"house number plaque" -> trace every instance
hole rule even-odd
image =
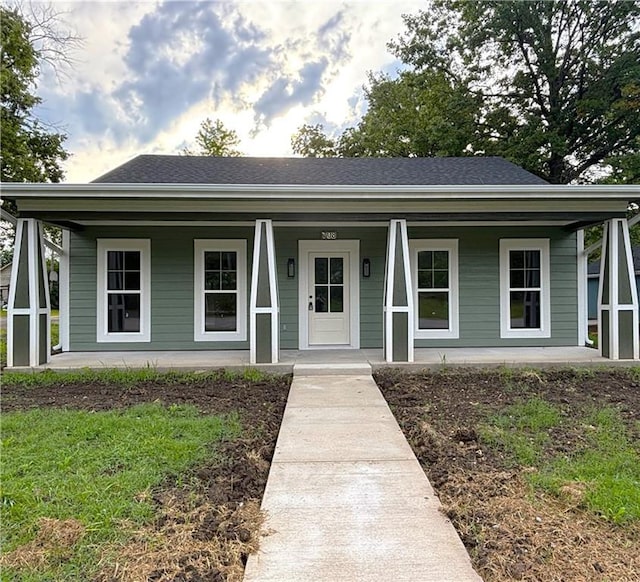
[[[337,238],[337,232],[333,231],[322,231],[321,234],[321,239],[324,240],[336,240]]]

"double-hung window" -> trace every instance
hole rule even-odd
[[[502,239],[500,243],[501,319],[501,337],[506,338],[550,337],[550,276],[549,239]]]
[[[410,243],[410,249],[414,294],[414,316],[415,337],[419,339],[442,338],[459,338],[458,293],[458,241],[454,239],[412,239]]]
[[[247,339],[246,323],[247,319],[246,270],[246,240],[209,240],[199,239],[194,241],[195,260],[194,333],[194,341],[242,341]]]
[[[150,307],[151,303],[150,268],[150,239],[97,239],[97,342],[150,342],[151,336]]]

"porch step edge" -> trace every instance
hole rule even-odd
[[[302,364],[294,364],[293,371],[294,376],[312,376],[335,375],[372,375],[372,370],[371,365],[367,363],[359,363],[313,364],[306,363]]]

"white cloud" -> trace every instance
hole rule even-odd
[[[248,155],[291,155],[290,137],[302,123],[320,119],[336,129],[355,124],[362,111],[361,89],[368,71],[394,67],[394,57],[387,52],[386,43],[403,30],[401,14],[417,12],[425,3],[412,1],[288,2],[266,0],[251,2],[87,2],[55,3],[68,12],[66,20],[86,39],[70,76],[59,85],[50,75],[43,76],[39,91],[46,101],[40,111],[45,121],[54,122],[69,134],[68,149],[74,154],[66,164],[67,181],[86,182],[140,153],[177,153],[185,143],[191,141],[204,117],[219,118],[241,136],[241,150]]]

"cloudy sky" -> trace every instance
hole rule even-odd
[[[291,155],[290,137],[302,123],[322,123],[328,130],[338,131],[357,122],[366,107],[362,92],[368,70],[394,73],[401,65],[387,50],[386,43],[403,31],[402,14],[418,12],[425,2],[398,0],[302,0],[285,2],[277,0],[231,1],[210,0],[201,2],[174,1],[138,2],[54,2],[55,8],[65,13],[62,19],[84,39],[82,47],[74,52],[75,65],[59,78],[44,69],[37,89],[44,102],[37,112],[40,118],[68,134],[66,147],[73,155],[65,165],[67,182],[86,182],[140,153],[177,153],[192,142],[203,118],[220,118],[228,128],[236,130],[241,139],[241,152],[250,156]]]

